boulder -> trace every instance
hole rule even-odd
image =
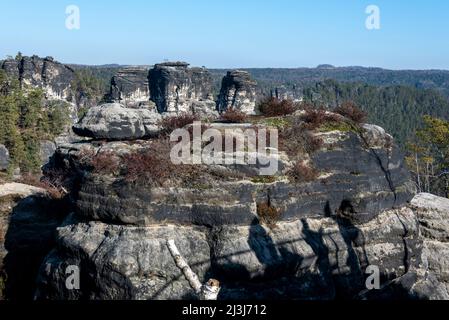
[[[10,158],[9,152],[7,148],[3,145],[0,144],[0,170],[7,170],[9,166]]]
[[[161,116],[155,110],[145,109],[137,109],[127,108],[120,104],[116,103],[111,103],[91,108],[79,123],[72,128],[77,135],[98,139],[119,140],[129,140],[138,139],[155,135],[160,131],[159,121],[161,120]]]
[[[383,148],[391,148],[393,141],[393,137],[389,134],[381,127],[376,125],[369,124],[365,124],[362,126],[364,130],[362,134],[363,138],[365,141],[368,147],[375,149],[378,148],[382,149]]]
[[[24,184],[18,183],[7,183],[0,186],[0,197],[15,196],[19,196],[23,198],[29,196],[37,194],[46,194],[46,191],[44,189]]]
[[[235,70],[237,71],[229,71],[223,79],[220,94],[218,100],[218,108],[219,112],[223,112],[229,109],[235,109],[247,114],[256,114],[256,82],[252,80],[250,74],[245,71]]]
[[[201,101],[213,101],[212,91],[213,81],[210,73],[204,68],[188,68],[189,64],[182,62],[168,62],[156,65],[149,71],[149,81],[151,100],[156,103],[157,108],[160,113],[166,112],[173,113],[182,113],[191,112],[192,104]]]

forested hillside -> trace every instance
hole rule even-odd
[[[374,123],[383,127],[394,136],[399,144],[404,147],[406,142],[412,138],[416,130],[422,126],[422,119],[424,115],[428,115],[449,120],[449,100],[437,91],[429,89],[419,89],[407,86],[394,85],[392,86],[375,86],[362,83],[344,83],[331,80],[316,83],[316,84],[304,90],[304,99],[318,105],[323,104],[334,107],[346,101],[353,101],[365,111],[368,113],[368,121]]]
[[[46,101],[42,90],[36,89],[21,88],[17,80],[8,78],[3,70],[0,70],[0,117],[1,121],[0,132],[0,144],[4,145],[10,152],[11,159],[9,169],[12,170],[19,168],[24,172],[30,172],[32,173],[40,171],[41,162],[39,154],[41,140],[51,140],[62,132],[69,122],[69,113],[67,103],[60,101]]]

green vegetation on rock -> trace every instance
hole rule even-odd
[[[68,122],[68,109],[67,104],[62,103],[55,104],[51,103],[47,106],[45,103],[43,91],[39,89],[33,89],[21,88],[17,80],[8,79],[4,71],[0,70],[0,119],[2,119],[2,126],[0,126],[0,144],[4,144],[9,151],[11,157],[10,172],[16,168],[20,168],[22,172],[38,172],[40,167],[40,158],[39,153],[41,140],[50,140],[62,132]]]

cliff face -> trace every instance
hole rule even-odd
[[[236,70],[228,72],[226,76],[223,79],[220,94],[218,100],[218,110],[221,112],[231,109],[235,109],[247,114],[256,114],[256,82],[252,80],[248,72]]]
[[[150,96],[148,78],[148,69],[144,68],[132,67],[131,68],[121,69],[111,80],[111,86],[109,96],[109,100],[120,103],[130,107],[135,107],[141,105],[149,104]]]
[[[179,62],[169,63],[156,64],[149,72],[149,81],[151,100],[156,104],[157,108],[160,113],[165,112],[173,113],[188,112],[192,112],[192,104],[200,102],[213,102],[212,89],[212,77],[206,69],[200,68],[188,68],[188,63]]]
[[[365,125],[361,133],[336,131],[315,133],[323,139],[324,145],[310,157],[320,174],[314,181],[294,183],[284,179],[293,159],[283,153],[280,171],[273,181],[260,181],[246,169],[237,166],[217,166],[200,169],[188,183],[180,185],[169,179],[157,186],[150,186],[142,180],[131,182],[119,174],[86,173],[83,161],[87,149],[96,154],[120,155],[148,149],[154,142],[150,140],[130,143],[125,141],[102,144],[80,143],[58,148],[54,165],[60,168],[68,166],[82,178],[77,197],[77,209],[57,230],[57,244],[42,264],[38,281],[37,297],[55,299],[179,299],[194,298],[194,293],[174,263],[166,245],[167,239],[173,239],[190,265],[203,282],[212,277],[220,280],[223,287],[219,299],[324,299],[347,298],[371,299],[404,297],[413,298],[449,299],[444,281],[435,275],[436,268],[446,268],[444,263],[429,261],[428,249],[421,236],[422,223],[408,203],[413,198],[414,188],[398,150],[391,142],[391,137],[378,127]],[[65,270],[68,265],[80,266],[82,290],[66,290],[65,285]],[[379,267],[382,286],[380,290],[368,291],[365,286],[367,266]],[[279,214],[271,225],[264,222],[267,218],[259,208],[265,202]]]
[[[201,117],[212,117],[217,116],[217,111],[222,112],[232,108],[237,109],[248,114],[256,114],[256,82],[251,79],[249,73],[242,71],[231,71],[223,78],[222,85],[218,101],[214,101],[213,86],[213,79],[209,71],[204,68],[189,68],[189,64],[182,62],[168,62],[154,65],[147,75],[145,69],[135,68],[123,69],[112,78],[110,92],[108,96],[108,101],[121,103],[129,107],[134,107],[147,104],[149,99],[156,104],[158,112],[175,114],[184,113],[193,113]]]
[[[30,57],[23,57],[20,61],[16,60],[4,60],[1,67],[10,76],[19,80],[22,85],[43,89],[48,99],[65,100],[71,100],[71,83],[74,78],[74,71],[69,67],[53,60],[51,57],[42,58],[35,56]]]

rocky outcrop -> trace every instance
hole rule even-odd
[[[157,134],[160,130],[159,122],[161,118],[160,114],[155,110],[144,108],[138,109],[126,108],[122,105],[117,103],[112,103],[91,108],[80,122],[73,127],[73,131],[80,136],[89,137],[96,139],[123,140],[131,140],[146,137],[150,137]]]
[[[10,230],[11,222],[17,217],[13,217],[14,213],[19,213],[16,209],[21,202],[25,202],[34,197],[40,198],[45,196],[45,190],[39,188],[17,183],[9,183],[0,185],[0,300],[4,300],[8,294],[9,298],[21,291],[19,287],[18,278],[23,277],[22,281],[29,281],[33,284],[38,269],[35,266],[31,273],[31,279],[22,272],[36,262],[32,262],[34,255],[28,252],[29,256],[23,260],[21,265],[14,266],[10,253],[10,244],[20,244],[14,242],[35,241],[39,238],[39,233],[35,234],[33,239],[20,239],[20,237],[12,239]],[[32,290],[26,293],[23,290],[24,296],[26,295],[29,300],[32,296]],[[21,236],[28,236],[27,232],[31,229],[23,229]],[[29,206],[26,218],[32,216],[30,208]],[[37,242],[34,243],[36,247],[46,235],[42,234],[42,238]],[[29,227],[38,220],[31,221],[30,218]],[[41,264],[43,256],[41,256],[37,264]],[[41,215],[41,219],[45,220],[45,215]]]
[[[111,80],[110,92],[108,98],[112,102],[120,103],[128,107],[136,107],[149,104],[150,98],[148,75],[148,69],[139,67],[128,67],[117,72]]]
[[[37,56],[33,56],[31,57],[22,57],[21,60],[12,59],[3,61],[0,67],[1,69],[5,70],[8,75],[20,81],[22,86],[29,86],[35,88],[42,88],[44,91],[48,99],[63,100],[71,101],[71,84],[75,76],[73,69],[56,61],[51,57],[41,58]]]
[[[207,114],[211,106],[210,102],[213,101],[212,90],[212,78],[209,72],[203,68],[189,68],[187,63],[181,62],[168,62],[155,65],[149,72],[149,83],[151,99],[156,105],[159,112],[162,113],[166,112],[173,113],[192,112],[194,108],[204,109]]]
[[[310,159],[320,173],[314,181],[293,183],[284,176],[291,166],[287,155],[281,154],[283,164],[274,179],[260,180],[234,165],[203,168],[188,185],[178,186],[172,181],[158,187],[139,182],[129,182],[120,175],[86,173],[79,159],[80,151],[89,148],[98,153],[103,150],[117,154],[145,150],[152,141],[94,144],[87,142],[64,146],[58,149],[54,160],[61,166],[68,166],[82,177],[76,203],[77,209],[57,230],[57,244],[41,266],[38,281],[37,297],[41,299],[192,299],[194,293],[175,264],[166,245],[167,239],[173,239],[202,282],[210,278],[218,279],[223,286],[218,299],[329,299],[344,298],[365,299],[394,298],[449,299],[442,277],[447,270],[444,258],[437,264],[431,262],[426,245],[421,236],[423,223],[409,205],[415,191],[399,151],[387,133],[374,126],[365,126],[361,133],[333,131],[317,133],[325,143]],[[66,268],[71,265],[80,267],[82,283],[81,291],[65,289]],[[367,291],[365,283],[367,266],[377,266],[380,272],[381,290]],[[279,214],[273,225],[268,225],[260,204],[266,204]],[[215,178],[205,177],[208,170],[215,170]],[[228,178],[231,172],[239,172],[239,178]]]
[[[256,114],[256,82],[252,80],[248,72],[236,70],[236,71],[229,71],[222,81],[222,85],[218,101],[218,108],[219,112],[223,112],[229,109],[235,109],[247,114]]]
[[[47,140],[44,140],[40,142],[40,148],[39,153],[42,165],[44,166],[48,163],[55,152],[56,150],[56,146],[55,142]]]
[[[9,165],[10,159],[9,151],[8,150],[5,146],[0,144],[0,171],[7,170]]]
[[[421,233],[424,239],[424,251],[425,271],[434,274],[439,283],[443,283],[447,292],[449,293],[449,199],[439,197],[429,194],[423,193],[416,196],[411,203],[417,213],[418,220],[420,224]]]
[[[272,89],[270,93],[270,96],[279,100],[283,100],[302,101],[303,99],[303,92],[302,88],[296,85],[288,86],[289,87],[282,85],[284,86],[279,86]]]

